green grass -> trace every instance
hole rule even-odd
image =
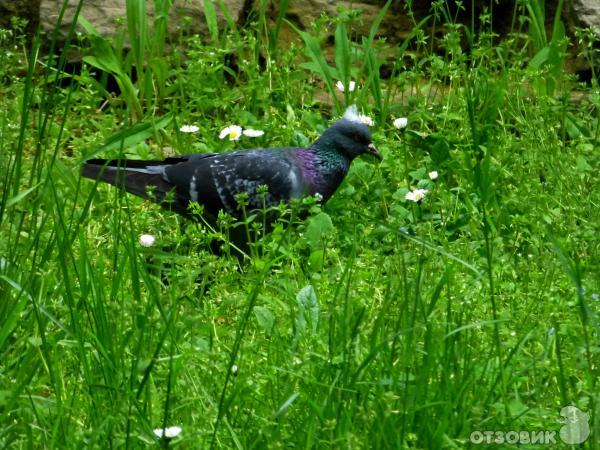
[[[0,446],[10,448],[142,448],[154,446],[186,448],[466,448],[474,431],[555,431],[559,447],[560,409],[571,404],[589,413],[592,433],[583,448],[598,448],[600,406],[598,393],[600,282],[599,94],[594,64],[590,86],[563,72],[561,24],[550,39],[542,38],[538,27],[499,38],[484,17],[479,32],[456,23],[442,3],[397,47],[376,38],[376,23],[368,37],[355,35],[356,12],[341,10],[339,20],[324,20],[289,46],[277,45],[283,14],[271,28],[265,18],[266,2],[261,2],[247,28],[217,29],[214,19],[223,2],[204,2],[211,39],[181,36],[169,43],[163,17],[127,51],[119,44],[127,33],[148,28],[138,2],[128,2],[128,27],[113,43],[92,33],[69,41],[87,56],[80,75],[61,73],[65,59],[40,56],[41,35],[27,49],[20,24],[0,32],[0,380]],[[334,197],[322,207],[307,198],[311,216],[302,223],[285,211],[275,229],[251,248],[252,258],[242,267],[234,256],[217,257],[208,250],[213,235],[227,236],[233,225],[225,216],[216,231],[79,176],[81,162],[90,157],[160,158],[175,153],[217,151],[258,146],[308,145],[352,102],[374,119],[373,140],[385,158],[380,165],[358,160]],[[231,142],[217,137],[229,123],[266,131],[264,136]],[[544,10],[534,2],[515,8],[516,23],[540,23]],[[100,68],[116,77],[123,93],[114,97],[107,92],[106,77],[91,77]],[[182,433],[173,440],[157,440],[152,429],[181,425]],[[339,43],[334,54],[323,53],[322,32],[327,25]],[[405,201],[408,188],[427,188],[428,194],[420,204]],[[336,80],[358,82],[358,91],[338,93]],[[145,232],[157,237],[155,247],[141,247],[137,239]],[[243,225],[251,235],[262,229],[260,215]],[[379,68],[391,60],[391,78],[380,78]],[[397,131],[391,121],[408,116],[408,127]],[[194,135],[178,131],[186,123],[200,126]],[[593,43],[584,47],[584,57],[594,62]],[[134,78],[133,66],[141,60],[149,62]],[[268,61],[261,67],[261,50],[268,49]]]

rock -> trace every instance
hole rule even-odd
[[[596,0],[572,0],[569,2],[565,2],[565,8],[570,24],[576,26],[585,28],[590,27],[595,30],[596,34],[600,37],[600,1]]]
[[[39,23],[39,16],[40,0],[0,0],[0,28],[9,29],[11,28],[11,19],[14,17],[18,17],[27,20],[27,25],[26,30],[29,36],[33,35]]]
[[[290,0],[286,14],[286,19],[302,30],[309,30],[314,23],[324,14],[330,17],[337,17],[339,9],[348,10],[357,10],[361,11],[360,19],[353,24],[353,33],[359,36],[368,36],[371,27],[385,2],[371,1],[356,1],[308,0]],[[401,7],[394,2],[387,12],[378,30],[378,36],[386,36],[390,42],[397,42],[408,35],[412,27],[411,23]],[[271,19],[275,19],[279,12],[276,8],[271,11]],[[332,35],[336,30],[332,29],[327,31]]]
[[[80,15],[89,21],[103,37],[112,37],[117,33],[120,23],[126,26],[126,9],[124,0],[106,0],[99,2],[84,2]],[[182,0],[175,0],[169,15],[169,32],[174,38],[180,32],[182,27],[186,28],[186,32],[207,37],[208,33],[203,7],[203,2],[199,1],[193,2]],[[63,0],[41,0],[39,11],[41,28],[47,33],[52,33],[58,20]],[[76,11],[78,0],[68,0],[67,8],[59,30],[59,41],[65,39]],[[238,22],[243,9],[243,1],[237,0],[223,0],[225,5],[234,21]],[[148,22],[151,27],[153,14],[153,2],[146,2]],[[224,15],[216,5],[218,21],[220,28],[224,28],[225,22]]]
[[[289,0],[285,18],[297,28],[315,33],[311,29],[323,14],[335,18],[341,10],[361,10],[361,16],[352,25],[351,35],[356,38],[368,35],[374,21],[386,0],[335,1],[331,0]],[[0,27],[11,29],[11,17],[16,16],[26,19],[28,24],[26,31],[31,37],[38,25],[49,35],[53,32],[64,0],[0,0]],[[384,37],[390,45],[402,42],[414,28],[414,23],[432,14],[432,0],[412,1],[413,20],[409,17],[405,2],[395,0],[391,4],[378,30],[377,37]],[[84,1],[80,15],[90,21],[101,35],[110,38],[122,32],[126,25],[125,0]],[[178,42],[177,37],[182,31],[185,35],[198,34],[207,40],[209,35],[203,8],[204,0],[175,0],[169,15],[169,32],[173,42]],[[571,0],[564,3],[563,18],[572,42],[576,44],[574,37],[575,27],[592,27],[600,37],[600,0]],[[514,26],[514,7],[516,0],[504,0],[493,4],[493,19],[494,31],[502,36],[511,31]],[[251,14],[251,6],[257,7],[259,0],[222,0],[229,14],[239,27],[243,27]],[[79,0],[67,0],[67,7],[58,35],[58,49],[65,40],[77,7]],[[471,27],[471,7],[460,8],[447,1],[450,15],[467,27]],[[291,42],[301,42],[298,35],[284,21],[279,36],[280,45],[285,46]],[[489,0],[474,0],[475,29],[479,27],[480,14],[489,10]],[[575,56],[576,50],[569,55],[568,67],[574,71],[588,70],[586,62]],[[319,31],[326,39],[326,54],[331,55],[333,47],[335,27]],[[546,2],[546,29],[551,30],[556,6],[555,2]],[[226,24],[223,12],[218,8],[218,2],[213,0],[220,29],[224,29]],[[268,13],[272,22],[277,18],[280,2],[269,2],[271,9]],[[435,43],[439,40],[445,31],[442,17],[437,21]],[[148,26],[152,26],[153,8],[154,2],[147,1]],[[431,19],[425,26],[427,34],[432,23]]]
[[[600,38],[600,0],[572,0],[565,3],[563,15],[567,29],[567,33],[571,38],[571,42],[574,46],[570,51],[569,57],[567,60],[567,67],[568,71],[578,74],[580,80],[590,83],[594,75],[590,64],[589,57],[595,58],[594,66],[600,66],[600,58],[591,55],[598,55],[597,51],[600,47],[598,40],[595,43],[596,53],[592,52],[588,53],[588,58],[583,57],[582,53],[584,49],[574,36],[576,28],[590,28],[594,31],[597,38]]]

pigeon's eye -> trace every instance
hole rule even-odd
[[[366,138],[364,135],[355,132],[355,133],[352,134],[352,139],[356,142],[362,144],[366,144],[368,143]]]

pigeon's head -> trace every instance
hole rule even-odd
[[[314,146],[335,151],[345,156],[351,161],[356,157],[363,154],[370,154],[379,160],[383,159],[381,155],[373,144],[368,126],[362,120],[358,113],[354,105],[347,109],[343,117],[322,134]]]

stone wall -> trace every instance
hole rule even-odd
[[[340,8],[354,8],[362,11],[362,19],[353,32],[366,35],[385,0],[344,1],[324,0],[289,0],[286,19],[301,29],[308,29],[324,13],[330,16],[335,16]],[[10,27],[10,17],[15,15],[27,19],[29,23],[28,31],[32,32],[39,24],[45,32],[49,33],[55,28],[64,0],[0,0],[0,27],[6,28]],[[84,0],[81,15],[91,22],[102,35],[109,36],[115,34],[117,21],[125,22],[125,0],[106,0],[100,1]],[[189,27],[188,32],[207,37],[208,33],[203,10],[203,0],[175,0],[169,17],[169,31],[174,34],[179,33],[182,25]],[[593,27],[600,37],[600,0],[571,0],[565,3],[563,19],[571,33],[576,26]],[[407,15],[403,0],[394,0],[379,28],[379,34],[392,43],[401,41],[411,32],[412,22]],[[513,21],[514,0],[504,0],[494,7],[493,23],[495,31],[501,35],[510,29]],[[243,26],[248,20],[255,0],[224,0],[227,10],[238,26]],[[61,38],[66,37],[78,0],[69,0],[63,21],[59,29]],[[413,10],[417,21],[430,14],[431,0],[421,0],[413,2]],[[546,0],[546,5],[549,30],[557,0]],[[470,10],[466,11],[451,11],[461,21],[469,26],[471,18]],[[476,22],[489,0],[480,0],[475,3],[476,7]],[[273,1],[269,10],[272,19],[277,18],[279,1]],[[216,7],[219,24],[222,28],[225,23],[223,12]],[[147,1],[148,15],[153,16],[153,1]],[[293,33],[284,28],[282,35],[284,39],[293,37]]]
[[[126,15],[125,0],[113,0],[91,1],[83,1],[80,15],[90,22],[102,36],[110,36],[114,34],[118,22],[126,23]],[[176,0],[170,10],[169,25],[170,32],[175,35],[178,31],[178,24],[182,23],[184,17],[188,17],[185,21],[189,22],[191,32],[205,36],[209,35],[203,10],[203,2],[196,0],[191,2],[187,1]],[[44,30],[49,33],[53,30],[58,20],[63,0],[41,0],[39,8],[40,24]],[[60,27],[60,36],[64,38],[67,34],[78,4],[78,0],[69,0],[67,9]],[[240,20],[244,2],[239,0],[223,0],[229,12],[235,20]],[[147,1],[146,6],[149,19],[153,18],[153,1]],[[218,10],[218,18],[220,26],[224,26],[224,18],[222,13]],[[1,4],[5,0],[0,0]],[[150,25],[153,20],[149,20]]]

